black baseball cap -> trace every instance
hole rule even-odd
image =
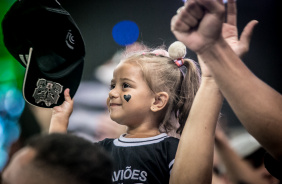
[[[51,108],[55,106],[60,105],[64,102],[64,97],[63,93],[66,88],[70,88],[70,95],[72,99],[79,86],[81,80],[83,69],[85,53],[85,47],[83,39],[79,29],[72,17],[56,0],[17,0],[10,8],[3,18],[2,26],[4,42],[5,46],[10,53],[26,70],[23,86],[23,95],[26,101],[31,104],[40,107]]]

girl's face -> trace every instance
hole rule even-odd
[[[107,104],[111,119],[122,125],[126,125],[130,127],[135,127],[149,120],[149,115],[151,112],[150,108],[154,101],[154,93],[150,89],[147,84],[144,80],[142,76],[142,72],[140,68],[137,64],[127,63],[122,62],[118,65],[113,74],[113,78],[111,82],[111,91],[109,92],[109,96],[107,100]]]

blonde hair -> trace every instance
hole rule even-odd
[[[199,87],[200,79],[200,74],[199,69],[196,63],[192,60],[183,58],[183,66],[179,67],[174,63],[175,57],[180,57],[175,52],[179,51],[180,54],[183,54],[183,48],[179,49],[170,47],[169,50],[173,50],[174,53],[170,54],[163,48],[152,49],[140,51],[132,53],[127,53],[122,61],[123,62],[136,63],[141,69],[143,73],[143,77],[146,82],[151,90],[155,93],[161,92],[165,92],[169,94],[169,99],[163,114],[162,120],[159,125],[160,130],[168,133],[174,130],[181,135],[183,129],[192,105],[194,98]],[[174,58],[170,57],[175,54]],[[185,55],[186,53],[186,46],[185,48]],[[187,71],[180,71],[185,70]]]

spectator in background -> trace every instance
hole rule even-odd
[[[202,59],[211,72],[220,90],[243,125],[251,135],[255,137],[266,150],[267,154],[264,158],[266,167],[272,175],[281,180],[282,178],[282,136],[281,132],[282,128],[282,95],[276,91],[254,75],[239,58],[238,55],[242,51],[249,48],[239,46],[243,44],[238,44],[238,47],[231,46],[238,43],[245,43],[250,39],[241,39],[247,37],[244,33],[238,41],[236,26],[236,2],[233,0],[228,0],[228,9],[233,9],[230,17],[226,19],[230,25],[227,32],[230,36],[222,35],[224,28],[222,24],[224,7],[221,0],[216,1],[192,0],[187,2],[181,12],[172,19],[171,27],[172,31],[178,40],[183,42],[188,48],[197,53],[198,57]],[[251,28],[258,22],[253,20],[247,25],[245,33],[250,33]],[[208,6],[207,16],[203,17],[201,6]]]
[[[265,150],[261,146],[250,134],[244,131],[244,132],[234,136],[230,140],[220,126],[218,126],[216,130],[215,138],[215,143],[216,153],[220,160],[222,165],[223,165],[224,171],[218,172],[228,177],[229,182],[233,184],[247,183],[248,184],[279,184],[279,180],[272,176],[266,169],[264,165],[263,160],[265,154]]]
[[[26,146],[16,153],[9,164],[5,169],[2,176],[2,183],[17,184],[50,184],[48,183],[57,184],[91,184],[96,183],[111,184],[112,160],[100,146],[92,143],[82,138],[73,135],[65,134],[50,134],[48,135],[43,135],[31,138],[28,142]]]

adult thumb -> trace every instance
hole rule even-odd
[[[253,32],[254,28],[258,23],[258,21],[257,20],[253,20],[251,21],[247,24],[243,30],[243,31],[240,37],[240,42],[245,45],[248,46],[249,46],[250,42]]]

